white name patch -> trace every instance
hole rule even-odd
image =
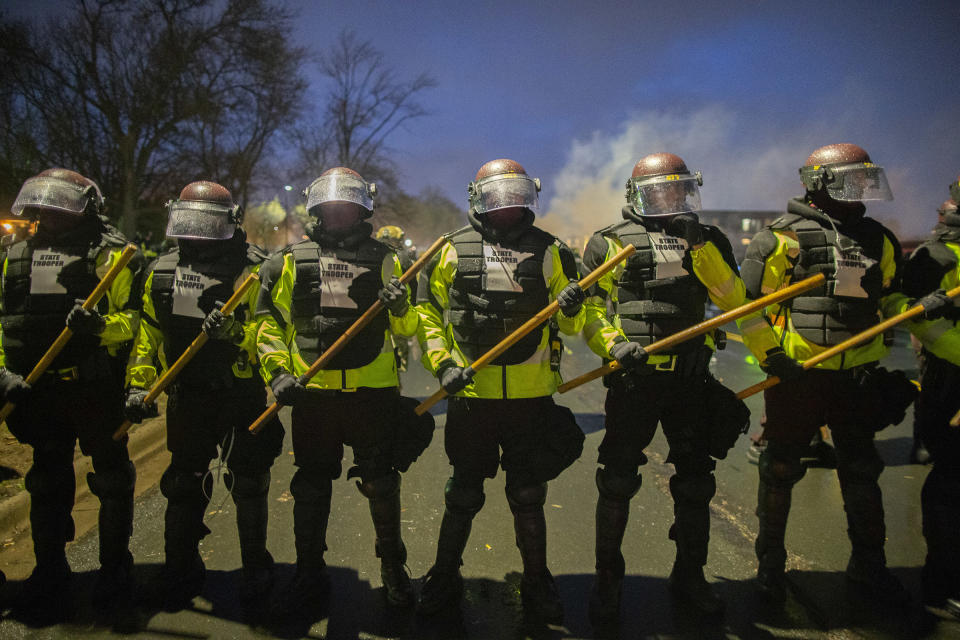
[[[647,232],[650,238],[656,265],[656,280],[682,277],[690,274],[681,264],[689,245],[684,239],[668,235],[661,232]]]
[[[79,256],[73,256],[50,250],[38,250],[33,251],[31,270],[31,294],[64,294],[68,291],[58,280],[60,272],[69,265],[81,259]]]
[[[199,305],[199,300],[202,294],[207,288],[221,283],[217,280],[210,278],[202,274],[195,272],[187,267],[179,266],[175,269],[174,280],[173,305],[173,314],[184,317],[205,318],[206,315]]]
[[[834,245],[833,250],[834,261],[836,266],[836,282],[834,294],[840,296],[859,298],[868,298],[868,294],[863,288],[861,282],[867,270],[877,262],[861,254],[860,249],[850,249],[842,252]]]
[[[371,270],[370,269],[339,260],[333,257],[320,256],[319,265],[321,273],[321,304],[322,308],[358,309],[358,305],[349,295],[349,289],[355,278]]]
[[[484,289],[488,291],[522,292],[522,286],[517,282],[516,271],[520,263],[533,256],[533,253],[516,251],[495,245],[483,243],[483,251],[485,267],[484,272]]]

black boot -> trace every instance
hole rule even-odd
[[[419,595],[418,612],[427,615],[433,615],[447,608],[458,606],[463,593],[463,582],[460,570],[463,552],[469,537],[474,516],[481,510],[485,500],[482,488],[482,481],[466,483],[452,477],[447,483],[445,491],[445,509],[440,529],[435,563],[428,573]]]
[[[402,541],[400,517],[401,509],[400,493],[401,479],[399,473],[394,471],[387,475],[357,484],[362,494],[368,498],[371,515],[376,534],[376,552],[381,561],[381,576],[384,586],[388,603],[393,606],[404,607],[412,605],[414,601],[413,592],[409,577],[404,567],[406,560],[406,550]]]
[[[549,624],[561,624],[563,619],[563,604],[551,574],[547,568],[546,557],[546,524],[543,510],[546,494],[546,484],[507,489],[508,502],[513,513],[517,546],[520,551],[524,569],[521,584],[521,596],[525,614],[533,620]]]
[[[231,492],[236,508],[237,527],[241,553],[242,569],[241,600],[248,605],[266,604],[265,600],[272,588],[274,577],[274,561],[266,547],[268,512],[267,500],[270,481],[270,472],[257,475],[245,475],[230,473],[233,480]]]
[[[960,538],[960,514],[957,506],[960,501],[960,479],[949,476],[935,463],[923,486],[921,497],[923,520],[923,533],[927,546],[926,561],[921,575],[923,604],[929,608],[946,611],[951,616],[960,617],[960,546],[956,543]]]
[[[757,585],[761,593],[775,604],[781,604],[786,600],[787,587],[784,573],[786,557],[785,542],[785,534],[791,503],[792,485],[771,485],[761,477],[758,489],[758,503],[756,513],[759,519],[759,530],[755,545],[758,562]]]
[[[36,567],[21,587],[15,602],[15,608],[22,614],[53,620],[63,620],[70,614],[70,589],[71,571],[65,555],[65,544],[74,538],[74,524],[71,513],[75,491],[75,483],[72,465],[72,449],[69,453],[70,466],[49,464],[41,450],[34,450],[34,465],[25,476],[25,486],[31,497],[30,510],[31,535],[33,540]]]
[[[676,560],[669,579],[670,590],[677,596],[688,601],[705,615],[714,615],[724,611],[724,603],[705,579],[703,569],[707,559],[710,521],[709,502],[715,492],[715,480],[712,473],[674,475],[669,483],[674,502],[675,521],[671,529],[671,537],[675,540],[677,548]]]
[[[847,579],[872,598],[890,605],[905,606],[910,602],[910,595],[899,580],[887,569],[884,549],[885,539],[885,525],[881,491],[877,481],[884,465],[874,450],[874,456],[861,456],[851,459],[844,458],[839,466],[838,473],[848,524],[848,533],[852,546],[852,552],[846,571]]]
[[[132,533],[134,488],[136,475],[133,464],[128,460],[116,468],[89,473],[87,479],[91,492],[99,498],[101,504],[99,514],[100,567],[94,589],[93,604],[100,608],[108,608],[129,601],[134,590],[134,583],[132,575],[133,558],[129,551],[129,540]]]
[[[164,519],[165,561],[164,566],[147,591],[147,601],[170,613],[191,607],[193,598],[201,594],[205,580],[205,567],[198,550],[200,540],[211,531],[202,523],[212,490],[212,477],[202,472],[189,471],[171,466],[163,474],[160,484],[161,491],[168,501]]]
[[[325,605],[329,596],[330,584],[323,555],[326,550],[326,533],[330,512],[332,482],[329,477],[299,468],[291,481],[291,493],[294,498],[294,527],[297,567],[295,576],[281,591],[271,608],[271,615],[279,620],[291,617],[311,617]]]
[[[625,570],[625,563],[621,550],[622,541],[629,517],[629,502],[639,489],[643,477],[634,473],[617,475],[606,469],[598,469],[596,475],[598,494],[595,519],[595,537],[596,575],[589,602],[589,616],[593,626],[602,626],[614,623],[619,618],[622,587]]]

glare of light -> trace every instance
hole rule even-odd
[[[404,242],[404,246],[409,247],[413,244],[411,239],[407,238]]]
[[[2,226],[5,231],[9,232],[13,230],[13,225],[9,223],[3,223]]]
[[[291,191],[292,191],[293,187],[290,185],[284,185],[284,190],[288,192]]]
[[[749,238],[741,238],[741,244],[745,246],[749,245],[751,241]]]
[[[279,229],[279,227],[278,226],[274,226],[273,229],[274,231],[278,231]]]

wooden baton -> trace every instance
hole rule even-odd
[[[807,370],[843,351],[864,342],[905,321],[915,317],[923,313],[924,309],[922,305],[916,304],[907,310],[886,320],[843,341],[808,359],[802,363],[803,370]],[[776,385],[782,380],[776,376],[772,376],[760,382],[744,389],[737,393],[738,398],[743,399]],[[945,292],[950,299],[960,294],[960,286]]]
[[[299,377],[300,384],[306,385],[312,377],[326,366],[328,362],[342,350],[384,307],[381,301],[377,300],[318,358],[304,374]],[[400,284],[405,285],[416,276],[420,270],[447,242],[447,236],[440,236],[400,277]],[[280,407],[279,403],[273,402],[250,426],[248,431],[256,433],[263,427],[268,420],[278,412]]]
[[[687,328],[644,347],[645,351],[651,353],[668,348],[710,331],[720,326],[761,309],[769,305],[778,303],[820,285],[825,279],[823,274],[817,274],[731,310]],[[577,377],[559,386],[558,391],[564,393],[585,383],[609,374],[622,368],[617,361],[612,361],[608,364]]]
[[[209,338],[205,332],[201,331],[188,347],[154,384],[144,399],[144,404],[154,404],[159,395],[171,384],[173,380],[207,342]],[[233,293],[220,310],[226,316],[230,316],[239,305],[249,289],[260,280],[256,274],[250,273],[239,288]],[[131,421],[125,420],[112,436],[114,440],[119,441],[132,426]]]
[[[474,372],[486,366],[512,346],[520,339],[554,315],[559,309],[559,303],[555,300],[537,314],[510,334],[503,340],[468,366],[467,370]],[[631,244],[622,248],[617,254],[579,281],[580,286],[585,290],[591,286],[605,274],[613,269],[618,264],[635,252],[635,247]],[[421,415],[449,394],[442,388],[416,407],[416,415]]]
[[[126,266],[138,250],[136,245],[128,243],[116,261],[81,305],[83,309],[89,310],[93,309],[109,288],[117,276]],[[26,384],[34,384],[52,363],[66,345],[73,335],[73,331],[65,327],[37,364],[25,379]],[[15,408],[15,404],[8,402],[0,410],[0,423],[7,418]]]

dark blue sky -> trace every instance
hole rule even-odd
[[[415,121],[390,140],[404,189],[414,193],[427,186],[438,186],[459,204],[465,204],[466,185],[483,161],[512,156],[543,181],[544,224],[567,235],[599,228],[618,217],[624,183],[635,160],[661,149],[678,153],[704,174],[703,201],[706,208],[778,209],[801,188],[796,170],[815,147],[844,140],[862,145],[886,169],[897,200],[868,207],[873,214],[899,227],[905,236],[921,235],[935,222],[935,207],[947,197],[947,184],[960,173],[960,88],[954,73],[960,62],[960,2],[744,2],[740,3],[542,2],[320,2],[289,0],[300,15],[293,38],[314,50],[323,51],[344,27],[372,41],[402,78],[425,70],[440,83],[421,97],[431,116]]]

